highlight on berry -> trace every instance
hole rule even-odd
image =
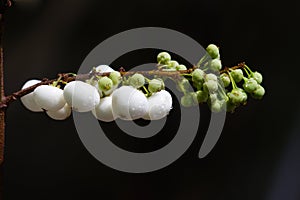
[[[206,49],[206,54],[201,58],[197,64],[189,67],[172,59],[170,53],[166,52],[162,52],[157,55],[157,68],[150,71],[126,72],[122,67],[118,72],[107,65],[100,65],[92,69],[88,74],[82,75],[78,75],[71,73],[61,75],[53,81],[43,82],[45,80],[30,80],[25,83],[22,88],[22,92],[21,101],[26,108],[33,112],[44,112],[51,118],[57,120],[64,120],[70,116],[72,110],[79,112],[91,112],[99,120],[106,122],[110,122],[118,118],[125,120],[133,120],[141,118],[147,120],[158,120],[167,116],[172,109],[172,96],[165,88],[164,80],[171,79],[182,94],[180,101],[181,105],[185,107],[197,106],[200,104],[207,104],[212,112],[234,112],[237,107],[245,105],[251,96],[254,99],[262,99],[265,93],[265,89],[262,85],[263,77],[261,73],[253,70],[243,62],[238,65],[230,68],[222,66],[219,49],[216,45],[210,44]]]

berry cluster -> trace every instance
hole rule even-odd
[[[261,99],[266,91],[261,85],[262,81],[262,75],[258,72],[253,72],[248,66],[244,64],[231,68],[226,68],[222,71],[219,49],[216,45],[210,44],[207,48],[207,54],[201,59],[197,65],[189,69],[184,65],[172,60],[170,54],[166,52],[159,53],[157,57],[158,65],[157,73],[148,77],[143,73],[132,73],[128,74],[117,71],[106,65],[101,65],[91,70],[87,79],[83,80],[77,80],[69,82],[65,81],[60,77],[49,85],[41,85],[35,88],[34,91],[20,98],[26,108],[34,112],[41,112],[45,111],[48,116],[56,120],[63,120],[71,115],[71,110],[79,112],[91,112],[98,120],[109,122],[119,118],[125,120],[133,120],[141,118],[148,120],[158,120],[167,116],[172,108],[172,98],[169,92],[165,90],[165,86],[164,82],[165,78],[171,78],[177,85],[177,89],[183,93],[180,102],[185,107],[195,106],[199,103],[207,103],[213,112],[219,112],[223,110],[232,111],[237,107],[245,104],[249,95],[256,99]],[[22,89],[27,88],[41,82],[40,80],[30,80],[25,83]],[[242,73],[245,72],[247,76]]]

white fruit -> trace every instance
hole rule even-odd
[[[64,107],[59,110],[55,111],[46,111],[47,115],[53,119],[58,120],[63,120],[67,118],[71,115],[71,107],[66,103]]]
[[[122,86],[114,91],[112,95],[112,101],[113,115],[122,119],[127,120],[132,120],[140,118],[144,116],[148,111],[148,101],[144,94],[140,91],[136,89],[131,86]]]
[[[22,97],[21,96],[21,101],[26,108],[31,111],[36,112],[41,112],[44,110],[39,106],[38,106],[34,100],[33,96],[33,92],[32,92],[28,94]],[[23,85],[22,89],[24,89],[36,84],[42,81],[38,80],[30,80],[28,81]]]
[[[60,89],[56,87],[48,85],[41,85],[36,88],[33,93],[33,97],[36,104],[45,110],[54,111],[56,111],[60,109],[64,106],[66,102],[64,99],[63,94],[63,90]]]
[[[169,92],[165,91],[166,90],[162,90],[160,91],[155,93],[151,95],[148,99],[149,106],[149,110],[148,113],[142,118],[149,120],[158,120],[163,118],[169,114],[169,113],[172,108],[172,98]]]
[[[81,81],[72,81],[65,86],[63,94],[65,99],[69,106],[71,106],[75,111],[82,112],[86,112],[90,111],[95,108],[95,106],[99,104],[100,100],[100,97],[98,92],[96,88],[88,84]]]
[[[110,66],[106,65],[100,65],[95,68],[96,70],[96,72],[101,72],[99,73],[106,72],[110,72],[114,71]]]
[[[101,98],[100,102],[92,111],[93,115],[98,119],[105,122],[110,122],[114,120],[116,120],[115,119],[112,112],[112,97],[110,96],[106,96],[108,97]]]

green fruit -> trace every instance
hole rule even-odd
[[[174,69],[172,68],[176,69],[176,68],[179,64],[177,61],[173,60],[172,60],[168,62],[167,65],[168,68],[171,68]]]
[[[221,60],[217,59],[212,59],[214,60],[211,60],[210,64],[210,68],[214,71],[218,71],[222,69],[222,65]]]
[[[252,93],[252,97],[255,99],[262,99],[262,97],[263,97],[265,93],[265,90],[260,84],[257,89]]]
[[[181,64],[176,66],[176,70],[187,70],[186,66]]]
[[[224,106],[223,107],[224,102],[222,101],[216,100],[218,101],[213,102],[210,106],[210,108],[212,112],[217,112],[215,113],[220,112],[221,112]]]
[[[171,57],[169,53],[165,52],[162,52],[158,54],[157,59],[158,63],[163,64],[167,64],[171,59]]]
[[[145,77],[141,74],[135,73],[137,74],[135,74],[128,79],[129,85],[133,86],[134,88],[138,88],[142,87],[145,83]]]
[[[243,71],[240,69],[234,69],[236,70],[232,70],[230,73],[235,82],[238,83],[242,80],[244,76],[243,75]]]
[[[229,74],[223,73],[220,75],[220,79],[222,80],[224,87],[228,87],[230,84],[231,83],[230,78],[228,75]]]
[[[216,81],[217,81],[217,76],[215,74],[209,73],[210,74],[206,74],[205,79],[207,81],[211,80]]]
[[[253,78],[258,82],[256,83],[261,84],[263,79],[263,78],[262,74],[256,71],[257,72],[255,72],[251,74],[252,78]]]
[[[258,87],[259,85],[255,79],[253,78],[248,78],[250,79],[245,78],[245,83],[244,81],[243,87],[246,92],[251,93],[255,91]]]
[[[154,93],[159,91],[163,89],[164,89],[164,82],[160,79],[153,79],[149,82],[148,86],[148,90],[152,93]]]
[[[237,105],[235,105],[232,103],[230,102],[232,101],[227,101],[226,104],[226,111],[229,112],[233,113],[234,111],[237,107]]]
[[[214,93],[209,95],[210,103],[211,104],[212,104],[218,100],[218,98],[217,94]]]
[[[205,72],[200,69],[196,69],[191,73],[192,77],[192,81],[196,83],[197,82],[202,82],[203,84],[204,80]]]
[[[187,93],[187,94],[181,97],[181,104],[185,107],[189,107],[197,105],[198,102],[197,98],[197,94],[194,92],[190,92],[192,93]]]
[[[114,86],[115,85],[118,85],[119,84],[121,80],[121,76],[120,72],[116,71],[112,71],[112,73],[111,71],[109,77],[112,81]]]
[[[243,104],[245,103],[247,99],[247,95],[242,89],[238,88],[234,88],[231,92],[227,93],[227,95],[232,104],[236,105]]]
[[[209,54],[212,59],[218,58],[219,56],[219,49],[216,45],[212,44],[210,44],[206,49],[207,53]]]
[[[197,99],[199,103],[203,103],[207,101],[208,99],[208,93],[204,91],[200,90],[198,90],[197,92],[196,90],[197,98]]]
[[[99,85],[100,90],[105,91],[103,92],[110,90],[113,86],[113,81],[109,78],[105,76],[103,77],[101,77],[98,82],[98,87]]]

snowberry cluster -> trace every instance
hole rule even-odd
[[[109,122],[119,118],[125,120],[133,120],[141,118],[148,120],[158,120],[167,116],[172,108],[172,99],[171,95],[165,88],[164,80],[167,78],[173,79],[177,85],[177,89],[183,93],[180,102],[185,107],[195,106],[199,103],[207,103],[213,112],[219,112],[223,110],[232,111],[237,107],[245,104],[249,95],[256,99],[260,99],[264,96],[265,90],[261,85],[262,81],[262,75],[258,72],[254,72],[246,65],[242,65],[235,67],[222,70],[219,49],[216,45],[210,44],[207,48],[207,54],[199,61],[197,65],[187,69],[186,65],[180,64],[175,60],[172,60],[170,54],[166,52],[162,52],[157,55],[158,67],[157,72],[164,72],[165,77],[157,75],[153,75],[146,77],[141,73],[131,73],[130,76],[114,70],[107,65],[101,65],[91,70],[89,79],[66,82],[60,78],[48,85],[41,85],[36,87],[34,91],[22,97],[21,100],[25,107],[34,112],[45,112],[50,117],[56,120],[63,120],[70,116],[72,110],[79,112],[91,112],[98,120]],[[25,83],[22,89],[27,88],[41,82],[40,80],[30,80]],[[245,78],[243,71],[247,75]],[[221,76],[218,75],[221,70]]]

